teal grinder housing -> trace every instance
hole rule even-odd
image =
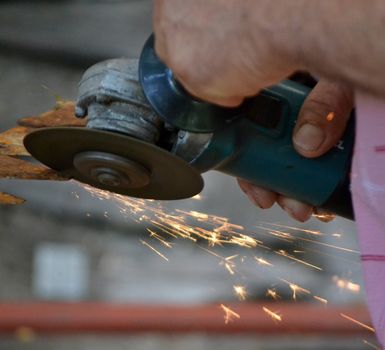
[[[349,177],[354,139],[353,117],[341,141],[325,155],[314,159],[310,159],[300,156],[292,146],[292,133],[301,107],[310,90],[304,85],[288,80],[266,89],[256,96],[247,100],[238,108],[223,108],[195,99],[187,94],[173,77],[172,73],[158,58],[154,49],[154,40],[152,36],[146,43],[139,61],[139,78],[145,95],[151,105],[166,124],[180,129],[178,140],[173,152],[186,160],[201,173],[211,169],[244,179],[250,182],[347,218],[353,219]]]

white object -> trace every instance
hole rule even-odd
[[[88,258],[83,250],[76,245],[71,244],[49,243],[40,243],[35,250],[33,266],[34,270],[33,277],[33,287],[34,293],[38,298],[49,299],[76,300],[81,299],[87,296],[89,284],[89,267]]]

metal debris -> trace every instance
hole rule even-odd
[[[75,103],[71,101],[61,101],[57,103],[54,109],[37,116],[26,117],[18,120],[18,125],[33,128],[51,127],[70,126],[77,126],[81,127],[86,125],[86,119],[79,119],[75,117]]]
[[[11,156],[29,156],[29,154],[24,147],[23,143],[23,139],[29,129],[25,127],[21,126],[17,126],[4,132],[0,134],[0,155]]]
[[[11,205],[17,205],[22,204],[26,201],[23,199],[6,193],[0,192],[0,204]]]
[[[23,118],[18,121],[19,125],[0,134],[0,179],[44,180],[61,181],[69,180],[51,169],[39,164],[34,164],[25,160],[18,159],[17,157],[30,157],[30,155],[24,147],[23,140],[27,133],[37,128],[65,126],[77,126],[81,127],[86,124],[86,120],[77,119],[74,114],[75,104],[70,101],[59,101],[53,110],[44,113],[39,116],[35,116]],[[25,203],[24,199],[16,197],[10,194],[0,192],[0,204],[12,205]]]
[[[67,180],[69,179],[63,177],[53,170],[41,165],[35,164],[19,159],[13,157],[5,156],[0,155],[0,179],[11,179],[34,180],[53,180],[58,181]]]

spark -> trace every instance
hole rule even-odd
[[[320,235],[325,235],[322,233],[318,230],[313,230],[305,229],[298,227],[290,226],[281,224],[273,223],[267,223],[272,226],[280,227],[292,230],[300,231],[301,232],[319,236]]]
[[[234,285],[233,288],[235,293],[239,299],[239,300],[244,301],[246,299],[247,293],[246,288],[244,286],[238,285]]]
[[[278,293],[277,293],[275,289],[267,289],[266,294],[266,296],[269,296],[275,300],[279,299],[281,298]]]
[[[281,278],[280,280],[284,282],[289,285],[289,286],[293,293],[292,296],[293,300],[296,300],[298,293],[306,294],[310,294],[312,293],[308,290],[294,283],[293,283]]]
[[[81,199],[80,198],[79,194],[75,191],[71,192],[73,196],[77,199]]]
[[[330,122],[334,119],[335,115],[335,113],[333,112],[329,112],[326,117],[326,119],[329,123]]]
[[[292,242],[295,240],[300,240],[302,241],[320,245],[326,247],[343,251],[356,254],[360,254],[360,252],[356,250],[344,247],[339,246],[318,241],[303,237],[294,236],[290,233],[277,230],[272,230],[266,227],[258,225],[256,227],[261,229],[265,231],[265,234],[269,234],[277,237],[283,240]],[[296,229],[302,232],[307,233],[318,235],[319,231],[307,230],[302,229],[288,226],[287,229]],[[285,227],[285,225],[274,224],[272,223],[268,225],[281,226]]]
[[[208,237],[209,245],[212,247],[216,245],[216,244],[220,244],[220,235],[219,235],[215,232],[211,232],[209,239]]]
[[[231,237],[230,242],[240,246],[243,247],[249,248],[253,248],[257,246],[258,242],[253,238],[247,235],[241,234],[237,235],[239,236],[235,236]]]
[[[169,261],[167,257],[160,252],[148,243],[146,241],[142,240],[140,240],[141,243],[153,251],[162,258],[167,261]]]
[[[333,213],[318,211],[320,212],[314,212],[312,215],[312,217],[314,217],[321,221],[326,223],[331,221],[335,219],[336,217],[337,216]]]
[[[282,316],[280,315],[276,312],[274,312],[268,309],[267,307],[263,306],[263,311],[269,315],[273,320],[278,321],[282,321]]]
[[[224,265],[228,272],[232,275],[236,274],[235,273],[234,269],[234,265],[230,264],[226,262],[225,261]]]
[[[360,285],[356,283],[354,283],[348,280],[340,278],[337,276],[333,276],[333,280],[337,286],[338,287],[341,289],[345,289],[350,291],[354,293],[359,293],[361,288],[360,289]]]
[[[289,286],[293,293],[292,297],[294,301],[295,299],[296,301],[297,293],[305,293],[310,294],[310,291],[307,290],[295,284],[291,283]]]
[[[282,240],[286,241],[287,242],[292,242],[296,239],[290,233],[277,230],[267,229],[265,229],[269,235],[271,235],[277,237]],[[260,227],[258,228],[263,228],[261,227]]]
[[[208,215],[208,214],[198,212],[194,211],[190,211],[189,214],[193,217],[198,219],[207,220],[209,216]]]
[[[238,257],[238,254],[236,254],[225,258],[226,261],[231,261]]]
[[[314,295],[313,298],[317,300],[326,305],[328,302],[328,300],[324,298]]]
[[[150,237],[156,239],[163,245],[168,248],[172,248],[172,244],[171,243],[166,241],[163,237],[158,234],[150,229],[147,228],[147,230],[150,234]]]
[[[374,328],[367,325],[347,315],[342,313],[340,313],[341,316],[350,321],[368,330],[372,332],[375,332]]]
[[[287,258],[302,264],[307,266],[321,271],[323,270],[322,268],[312,264],[300,259],[293,256],[287,253],[287,252],[283,250],[279,250],[277,251],[273,251],[277,254],[281,256],[283,256]]]
[[[381,348],[370,342],[364,339],[363,342],[363,343],[376,350],[381,350]]]
[[[225,323],[226,324],[227,324],[232,321],[236,318],[236,319],[240,319],[240,315],[232,310],[228,307],[223,304],[220,305],[220,306],[225,313],[224,317]]]
[[[236,265],[245,259],[237,254],[226,257],[216,253],[212,248],[228,245],[234,245],[245,248],[271,251],[283,258],[291,260],[310,268],[322,270],[320,267],[298,258],[297,253],[305,253],[311,251],[311,249],[302,250],[301,242],[306,242],[351,253],[359,253],[351,249],[317,241],[317,237],[327,235],[319,231],[278,224],[268,223],[264,226],[257,226],[259,235],[274,236],[295,246],[289,252],[282,250],[273,250],[262,241],[255,238],[256,233],[247,232],[243,226],[231,223],[228,218],[192,210],[175,209],[169,212],[158,202],[140,199],[135,199],[95,189],[89,186],[85,186],[86,190],[101,200],[114,200],[122,214],[137,222],[143,222],[151,226],[147,229],[150,238],[159,242],[159,246],[170,248],[174,246],[165,238],[178,239],[184,239],[194,242],[198,248],[202,249],[217,258],[220,264],[232,275],[238,273]],[[298,298],[300,294],[310,294],[316,300],[327,305],[327,300],[313,294],[308,290],[294,283],[281,279],[290,287],[294,301]],[[227,323],[240,316],[222,303],[221,307],[225,313],[225,322]],[[234,292],[240,300],[244,300],[247,294],[245,286],[233,285]],[[148,242],[140,239],[140,242],[163,259],[169,262],[169,259]],[[265,259],[261,253],[253,257],[259,265],[273,267],[272,263]],[[282,316],[263,306],[264,311],[275,320],[282,321]],[[281,298],[274,288],[266,290],[266,295],[275,300]],[[348,281],[346,288],[350,290],[357,290],[358,285]],[[332,237],[340,238],[342,234],[336,233]],[[206,248],[199,243],[203,240],[206,244]],[[198,195],[195,199],[199,200],[202,196]],[[312,250],[318,253],[323,254],[317,250]]]
[[[352,253],[359,254],[360,252],[356,250],[348,248],[335,245],[317,241],[312,240],[302,237],[297,237],[298,240],[300,240],[316,244],[330,248],[347,252]]]
[[[273,266],[275,266],[263,258],[255,256],[254,258],[260,265]]]

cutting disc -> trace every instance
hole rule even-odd
[[[203,189],[203,180],[200,174],[186,162],[182,159],[154,145],[134,138],[111,132],[85,128],[61,127],[59,128],[44,128],[29,133],[24,139],[24,145],[33,157],[49,167],[79,181],[101,189],[129,196],[142,198],[168,200],[188,198],[195,195]]]

